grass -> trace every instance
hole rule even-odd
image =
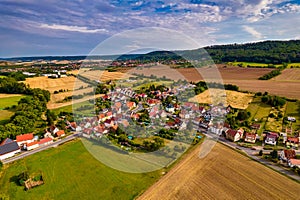
[[[266,122],[268,118],[268,116],[272,108],[272,107],[266,104],[261,102],[261,98],[259,97],[255,97],[246,110],[250,112],[251,114],[250,121],[255,121],[255,123],[257,123],[261,124],[261,127],[259,131],[258,129],[258,134],[261,134],[263,129],[265,126]]]
[[[10,118],[10,117],[15,113],[9,110],[0,110],[0,124],[5,124]]]
[[[7,76],[0,75],[0,78],[5,78]]]
[[[299,101],[297,102],[292,102],[288,101],[286,106],[286,110],[284,116],[286,117],[288,116],[297,118],[296,119],[296,123],[292,123],[292,127],[293,131],[298,129],[299,131],[300,127],[300,114],[298,110],[300,109],[300,105]]]
[[[19,95],[21,96],[16,96],[6,97],[0,98],[0,110],[5,109],[3,108],[14,106],[12,105],[17,105],[20,100],[21,99],[25,96],[23,95]]]
[[[161,175],[160,171],[150,172],[152,173],[134,174],[121,172],[108,167],[101,163],[91,156],[80,141],[75,141],[64,145],[35,154],[4,167],[4,171],[0,175],[0,196],[7,196],[11,199],[76,199],[79,197],[84,197],[84,199],[132,199],[138,195],[156,181]],[[16,185],[12,178],[27,169],[31,173],[42,173],[45,184],[29,191],[24,191],[23,187]]]

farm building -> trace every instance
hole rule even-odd
[[[288,137],[286,142],[286,146],[289,147],[293,147],[297,148],[299,145],[299,137]]]
[[[298,159],[289,159],[288,162],[289,167],[295,167],[293,166],[298,167],[300,168],[300,160]]]
[[[21,151],[19,145],[18,147],[18,143],[8,138],[4,140],[0,145],[0,160],[3,160],[13,156]]]

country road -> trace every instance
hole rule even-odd
[[[42,151],[50,148],[55,147],[66,142],[73,140],[77,138],[78,138],[79,134],[77,133],[70,135],[62,139],[45,146],[34,149],[30,151],[27,151],[13,157],[9,158],[5,160],[2,160],[3,164],[7,164],[23,158]]]

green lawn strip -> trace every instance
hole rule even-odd
[[[79,197],[86,199],[132,199],[155,182],[161,175],[161,171],[137,174],[138,173],[126,173],[115,170],[103,164],[90,155],[79,140],[58,147],[54,149],[50,149],[30,156],[9,165],[4,171],[0,179],[0,194],[8,195],[12,199],[76,199]],[[9,180],[27,169],[31,173],[42,173],[45,183],[44,185],[38,187],[28,191],[24,191],[23,187],[17,186],[15,182]]]
[[[16,96],[6,97],[0,98],[0,110],[2,110],[7,107],[10,107],[14,105],[17,105],[20,100],[21,99],[25,97],[25,95],[19,95],[21,96]]]
[[[284,114],[284,117],[289,117],[287,116],[294,117],[296,118],[296,122],[294,122],[292,123],[292,127],[293,131],[295,130],[299,130],[300,128],[300,114],[298,110],[300,105],[300,103],[299,102],[295,102],[287,101],[286,110]]]

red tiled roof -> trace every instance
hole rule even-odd
[[[77,126],[76,122],[71,122],[70,125],[74,128],[78,127]]]
[[[65,134],[65,131],[63,130],[61,130],[56,133],[57,136],[61,136]]]
[[[38,144],[38,142],[36,141],[30,143],[29,144],[28,142],[27,147],[32,146]]]
[[[239,132],[237,130],[229,129],[228,129],[226,133],[229,135],[234,136]]]
[[[290,163],[294,165],[300,165],[300,160],[298,159],[290,159]]]
[[[135,105],[135,102],[128,102],[126,103],[127,107],[131,108],[132,107]]]
[[[294,158],[296,157],[296,152],[293,150],[284,150],[284,154],[287,159]]]
[[[16,136],[16,141],[19,142],[25,141],[28,140],[32,140],[33,138],[33,134],[31,133],[27,134],[25,134]]]
[[[288,136],[287,141],[297,143],[299,143],[299,138],[292,137],[289,137]]]
[[[42,144],[52,141],[52,138],[48,137],[48,138],[41,139],[38,143],[38,144]]]

